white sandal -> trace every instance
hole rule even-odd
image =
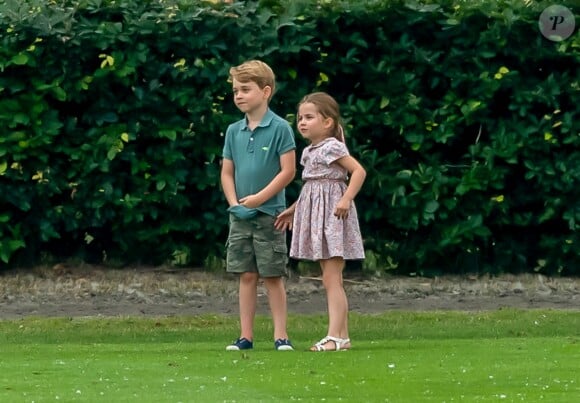
[[[315,352],[330,351],[344,351],[350,349],[343,346],[350,343],[350,338],[339,338],[331,336],[326,336],[318,342],[312,346],[311,351]],[[335,342],[335,349],[331,350],[327,350],[324,345],[330,341]]]

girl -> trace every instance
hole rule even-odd
[[[311,143],[304,150],[301,158],[303,186],[297,201],[277,216],[275,227],[281,230],[289,229],[293,232],[290,251],[290,256],[296,259],[316,261],[320,263],[327,301],[329,322],[327,335],[311,347],[310,351],[331,351],[348,350],[351,346],[348,330],[348,301],[343,285],[342,274],[346,260],[364,259],[363,243],[359,227],[357,212],[353,200],[361,188],[366,176],[366,171],[356,159],[350,156],[344,141],[344,136],[338,104],[329,94],[317,92],[305,96],[298,105],[297,124],[299,132]]]

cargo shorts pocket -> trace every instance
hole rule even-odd
[[[226,243],[226,260],[227,270],[235,272],[246,271],[254,271],[255,269],[253,262],[254,253],[250,243],[241,239],[239,240],[228,240]]]
[[[266,241],[255,241],[255,251],[257,264],[260,272],[268,270],[267,275],[283,275],[285,271],[288,258],[287,253],[287,247],[285,243]]]

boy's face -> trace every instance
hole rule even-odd
[[[261,107],[267,102],[270,95],[271,89],[268,85],[261,89],[260,89],[257,83],[251,81],[247,82],[240,82],[233,78],[233,88],[234,102],[240,111],[245,113],[249,113]]]

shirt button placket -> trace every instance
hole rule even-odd
[[[252,135],[249,139],[247,150],[249,153],[253,153],[254,151],[254,138]]]

